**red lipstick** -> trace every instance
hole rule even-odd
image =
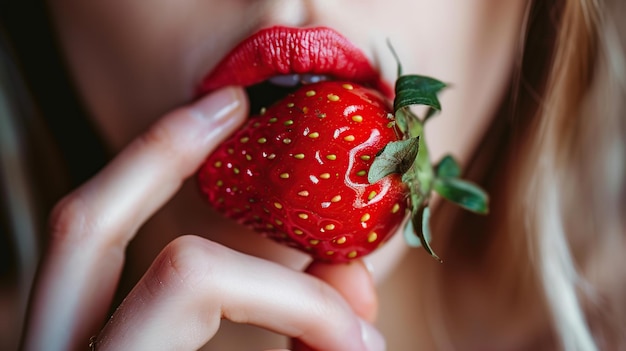
[[[248,86],[256,84],[278,75],[293,74],[307,74],[326,75],[338,79],[351,81],[372,86],[387,95],[391,92],[390,87],[382,82],[378,73],[372,66],[364,54],[344,37],[332,29],[324,27],[308,28],[293,28],[277,26],[261,30],[239,44],[217,65],[213,71],[202,80],[197,90],[200,95],[227,85],[235,85]]]

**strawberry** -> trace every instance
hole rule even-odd
[[[354,83],[325,81],[304,86],[251,119],[209,156],[198,172],[198,182],[210,205],[223,214],[277,241],[309,253],[314,259],[332,262],[344,262],[369,254],[385,242],[405,223],[404,236],[409,246],[420,246],[441,262],[430,246],[429,201],[433,190],[445,199],[475,213],[484,214],[488,213],[488,195],[476,184],[460,179],[461,171],[453,156],[446,156],[435,165],[431,164],[423,126],[441,108],[437,95],[446,85],[433,78],[416,75],[403,75],[399,63],[393,108],[389,107],[379,93]],[[409,108],[415,104],[427,107],[426,114],[420,118]]]
[[[342,262],[368,254],[385,242],[401,225],[405,218],[408,201],[408,191],[399,174],[393,174],[373,184],[369,184],[367,175],[377,153],[389,143],[398,140],[398,133],[390,117],[392,111],[380,94],[353,83],[339,82],[322,82],[304,86],[269,108],[261,115],[250,118],[246,125],[233,135],[209,156],[199,172],[199,181],[202,190],[216,210],[278,241],[310,253],[315,259],[336,262]]]

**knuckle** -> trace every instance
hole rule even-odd
[[[77,242],[84,238],[92,226],[89,223],[88,207],[82,197],[78,192],[73,192],[63,198],[56,204],[51,212],[48,222],[50,236],[50,240],[54,243],[64,243]]]
[[[181,287],[192,291],[202,290],[203,291],[210,290],[210,284],[215,281],[217,273],[212,262],[219,259],[220,251],[217,246],[209,241],[196,236],[187,235],[176,238],[166,246],[158,257],[157,270],[156,274],[158,282],[164,282],[172,287],[176,289]]]
[[[164,247],[140,283],[138,293],[142,301],[158,299],[164,296],[175,299],[178,310],[188,311],[198,317],[194,321],[198,330],[202,330],[211,335],[215,333],[219,327],[222,316],[221,310],[223,297],[219,290],[218,278],[215,273],[216,269],[211,267],[220,267],[214,260],[214,256],[218,258],[223,248],[204,239],[196,236],[186,235],[177,238]]]

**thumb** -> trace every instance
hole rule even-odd
[[[374,281],[369,271],[363,261],[359,260],[355,260],[347,264],[333,264],[314,261],[306,270],[306,272],[326,282],[339,292],[361,319],[373,324],[377,316],[378,308],[378,300]],[[294,338],[292,341],[292,349],[295,351],[311,351],[311,349]]]
[[[338,291],[351,306],[356,313],[363,319],[371,323],[376,320],[378,309],[378,300],[374,281],[364,262],[360,260],[356,260],[346,264],[334,264],[319,262],[313,262],[307,269],[307,273],[317,277],[330,285]]]

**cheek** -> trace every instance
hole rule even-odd
[[[159,116],[176,106],[189,101],[198,77],[215,64],[221,53],[241,38],[238,30],[228,30],[236,20],[231,17],[246,15],[239,1],[195,1],[185,0],[173,1],[155,0],[146,6],[145,2],[136,0],[120,1],[97,1],[59,0],[51,4],[53,15],[70,68],[81,94],[105,137],[115,148],[126,143]],[[241,25],[239,31],[244,31],[245,27]]]
[[[443,110],[441,115],[429,122],[429,142],[434,160],[447,153],[452,153],[464,163],[468,160],[498,106],[509,83],[522,28],[522,22],[527,0],[465,2],[416,0],[411,11],[397,12],[396,23],[409,23],[406,27],[395,25],[393,35],[389,38],[402,61],[404,72],[433,76],[450,84],[442,93],[441,99]],[[395,63],[390,54],[385,54],[386,48],[380,46],[380,56],[387,59],[383,67],[395,77]]]

